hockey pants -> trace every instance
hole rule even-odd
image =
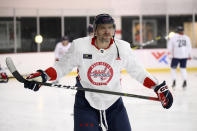
[[[74,131],[102,131],[101,124],[102,122],[107,128],[105,129],[109,129],[106,131],[131,131],[131,128],[127,113],[125,108],[121,97],[111,106],[106,110],[105,111],[106,119],[105,121],[103,116],[101,117],[100,111],[90,106],[90,105],[87,100],[86,100],[84,91],[77,91],[75,98],[74,111]]]

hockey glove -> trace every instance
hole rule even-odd
[[[34,91],[38,91],[41,86],[40,84],[36,83],[37,82],[41,82],[45,83],[47,80],[47,75],[44,71],[40,70],[39,70],[35,73],[30,74],[26,79],[28,80],[28,81],[24,83],[24,87],[30,89]]]
[[[154,90],[162,104],[163,108],[169,109],[172,105],[173,101],[173,97],[171,93],[168,89],[168,87],[165,82],[164,80],[164,82],[157,86],[156,86]]]
[[[0,72],[0,83],[7,83],[9,79],[6,73],[2,72],[1,74]]]

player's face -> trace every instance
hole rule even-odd
[[[69,42],[68,40],[64,40],[66,41],[62,41],[63,46],[67,46]]]
[[[113,24],[99,24],[97,27],[96,34],[97,38],[101,41],[106,42],[110,42],[110,40],[114,34],[114,28]]]

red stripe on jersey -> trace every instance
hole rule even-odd
[[[151,87],[156,86],[156,83],[152,80],[150,78],[146,77],[144,80],[144,81],[143,85],[148,88],[153,88]]]
[[[46,74],[50,77],[50,80],[56,80],[57,76],[57,72],[56,71],[53,67],[49,67],[49,68],[45,70]]]

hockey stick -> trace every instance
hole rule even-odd
[[[133,45],[135,46],[131,48],[134,49],[134,50],[142,47],[146,47],[145,46],[153,44],[154,42],[159,40],[163,38],[164,37],[158,36],[153,39],[144,43],[136,45],[136,44]]]
[[[68,86],[59,84],[45,83],[39,82],[35,82],[35,83],[46,86],[53,87],[62,88],[69,89],[78,90],[92,92],[101,93],[114,95],[123,96],[138,98],[143,99],[157,101],[159,101],[159,99],[155,97],[144,96],[140,95],[130,94],[126,93],[116,92],[111,91],[101,90],[90,88],[81,88],[73,86]],[[21,76],[21,75],[17,70],[11,58],[9,57],[7,57],[6,60],[6,64],[8,68],[13,75],[19,82],[24,83],[29,82],[28,80],[23,78],[23,76]]]

